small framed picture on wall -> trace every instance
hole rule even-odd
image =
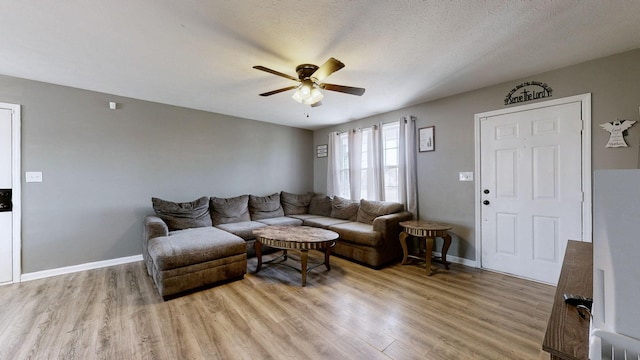
[[[316,149],[316,154],[318,158],[325,157],[329,156],[328,155],[328,145],[326,144],[322,144],[324,145],[318,145]]]
[[[427,152],[435,150],[435,126],[431,126],[427,127],[421,128],[418,130],[419,140],[419,152]]]

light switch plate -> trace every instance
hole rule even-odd
[[[460,172],[459,175],[459,181],[473,181],[473,172]]]
[[[42,176],[42,172],[26,172],[25,175],[25,180],[27,183],[32,182],[42,182],[43,180]]]

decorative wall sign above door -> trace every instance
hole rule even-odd
[[[531,81],[519,84],[508,93],[504,101],[505,105],[509,105],[533,100],[542,99],[547,97],[551,97],[553,92],[552,88],[545,83],[540,82],[536,81]]]

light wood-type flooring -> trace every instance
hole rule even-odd
[[[351,359],[548,359],[541,347],[554,295],[555,287],[454,264],[448,272],[436,263],[434,276],[426,277],[424,266],[395,264],[380,270],[375,270],[332,256],[330,272],[321,267],[310,272],[306,288],[300,287],[300,272],[282,265],[265,265],[260,273],[254,274],[256,259],[249,259],[249,272],[244,279],[196,292],[164,302],[157,293],[141,262],[65,275],[0,287],[0,359]],[[310,252],[310,260],[322,262],[321,253]]]

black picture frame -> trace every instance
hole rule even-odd
[[[419,139],[418,144],[419,148],[419,152],[426,152],[435,151],[435,126],[430,126],[424,127],[418,130]]]

